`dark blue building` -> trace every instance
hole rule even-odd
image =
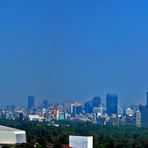
[[[99,107],[101,104],[101,98],[99,97],[94,97],[92,101],[93,105],[93,107]]]
[[[47,109],[49,105],[48,102],[48,100],[43,100],[43,107]]]
[[[85,105],[85,111],[86,115],[88,113],[93,113],[93,105],[92,101],[88,101],[90,102],[86,102]]]
[[[118,96],[115,94],[107,94],[106,101],[106,112],[109,116],[113,114],[116,114],[117,116],[118,112]]]
[[[146,101],[146,106],[140,106],[141,116],[141,127],[148,128],[148,91],[146,94],[146,99],[147,103]]]
[[[35,100],[34,96],[28,96],[28,109],[30,109],[35,106],[34,105]]]
[[[146,92],[146,96],[147,100],[146,99],[147,103],[146,101],[146,106],[148,106],[148,92]]]
[[[78,106],[74,106],[73,109],[73,113],[76,114],[80,114],[82,111],[82,106],[80,105]]]
[[[141,127],[148,128],[148,106],[140,106],[141,116]]]

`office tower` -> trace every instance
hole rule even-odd
[[[141,114],[140,110],[137,110],[136,113],[136,125],[137,127],[141,127]]]
[[[79,106],[75,106],[75,114],[80,114],[82,111],[82,106],[80,104]]]
[[[146,94],[146,99],[147,103],[146,101],[146,106],[140,106],[141,118],[141,127],[148,128],[148,91]]]
[[[99,97],[94,97],[92,101],[93,103],[93,107],[100,107],[101,103],[101,98]]]
[[[106,101],[106,110],[107,108],[106,112],[109,116],[115,114],[117,115],[118,113],[118,96],[115,94],[107,94]]]
[[[146,106],[148,106],[148,92],[146,92],[146,97],[147,97],[146,99],[147,103],[146,101]]]
[[[80,114],[82,111],[82,106],[80,105],[76,105],[74,106],[73,107],[73,114]]]
[[[28,109],[30,109],[35,106],[34,105],[35,100],[34,96],[28,96]]]
[[[141,116],[141,127],[148,128],[148,107],[146,106],[140,106]]]
[[[52,114],[55,118],[56,119],[58,120],[59,118],[59,110],[55,108],[52,110]]]
[[[82,110],[82,107],[80,103],[78,102],[73,102],[75,103],[71,103],[70,112],[72,114],[80,114]]]
[[[47,109],[49,104],[48,105],[48,100],[43,100],[43,107]]]
[[[88,112],[89,114],[93,113],[93,105],[92,101],[88,101],[90,102],[86,102],[85,105],[85,111],[86,115]]]

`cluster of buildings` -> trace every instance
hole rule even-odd
[[[36,100],[34,96],[28,96],[28,107],[26,108],[20,107],[18,106],[16,107],[13,105],[9,107],[8,105],[6,108],[0,109],[0,118],[2,119],[21,120],[37,121],[41,122],[45,121],[51,123],[49,122],[53,122],[57,120],[74,120],[89,121],[95,123],[93,124],[108,125],[134,125],[138,127],[141,127],[148,128],[148,91],[146,94],[147,101],[146,105],[141,105],[137,106],[133,105],[124,109],[119,106],[118,101],[118,95],[116,94],[107,94],[106,97],[106,104],[104,105],[100,97],[94,97],[90,100],[82,104],[78,102],[68,102],[52,104],[47,100],[43,100],[42,104],[38,106],[34,105]],[[20,130],[2,126],[0,126],[0,144],[11,144],[26,143],[26,135],[25,131]],[[89,148],[93,147],[93,137],[77,136],[69,136],[69,146],[65,145],[65,147],[74,148],[79,148],[80,146],[84,148]],[[59,126],[58,124],[54,124],[55,126]]]
[[[27,119],[31,121],[37,121],[41,122],[45,121],[50,122],[57,120],[75,120],[90,121],[97,124],[106,125],[135,125],[138,127],[143,127],[148,128],[148,91],[147,93],[147,104],[144,106],[141,105],[137,106],[131,106],[124,109],[119,106],[118,103],[118,95],[116,94],[107,94],[106,97],[106,104],[104,105],[100,97],[94,97],[89,101],[88,101],[83,104],[82,104],[78,102],[68,102],[52,104],[47,100],[43,100],[42,104],[38,106],[35,105],[35,97],[33,96],[28,96],[28,107],[26,108],[11,106],[12,107],[7,106],[6,108],[2,109],[0,109],[0,118],[10,119],[17,120],[22,120]]]

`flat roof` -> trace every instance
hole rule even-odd
[[[4,126],[0,125],[0,131],[24,131],[22,130],[17,129]]]

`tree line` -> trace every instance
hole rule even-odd
[[[60,125],[57,127],[53,125],[55,124],[44,122],[46,123],[32,122],[31,122],[27,120],[22,121],[16,120],[8,120],[0,119],[0,125],[2,125],[20,129],[26,131],[27,139],[27,144],[18,145],[15,147],[27,148],[31,148],[35,146],[39,148],[45,148],[55,144],[56,145],[52,147],[61,148],[62,148],[62,144],[68,144],[69,142],[69,135],[93,136],[93,147],[96,148],[147,148],[148,146],[148,129],[138,128],[134,126],[105,126],[91,123],[91,122],[69,121],[58,121],[55,123]],[[3,147],[7,147],[9,146],[5,146]]]

